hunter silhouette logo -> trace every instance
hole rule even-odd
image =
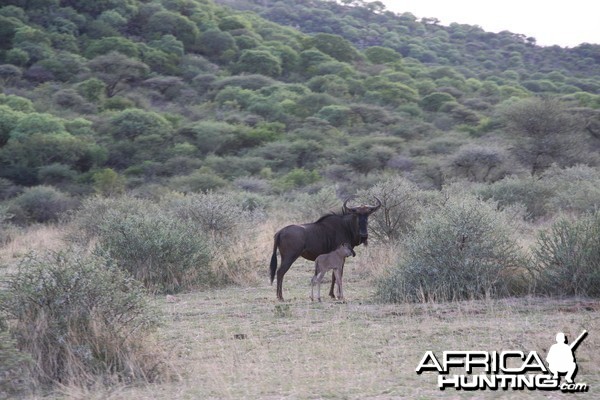
[[[457,390],[509,390],[559,390],[563,392],[585,392],[589,390],[587,383],[580,382],[574,383],[574,378],[578,368],[574,354],[575,350],[588,334],[585,329],[576,339],[569,344],[564,333],[558,332],[555,337],[556,343],[551,346],[546,357],[547,367],[536,351],[525,352],[515,350],[501,351],[443,351],[440,360],[431,350],[425,353],[415,371],[419,374],[425,371],[438,371],[438,387],[442,390],[453,387]],[[460,368],[465,373],[451,375],[450,371],[454,368]],[[560,382],[560,375],[565,375],[565,382]]]
[[[559,373],[566,373],[566,383],[573,384],[573,378],[577,371],[577,366],[574,354],[575,349],[587,335],[587,330],[584,330],[575,341],[573,341],[570,345],[566,343],[566,338],[563,332],[556,333],[556,344],[552,345],[548,353],[546,360],[548,363],[548,368],[552,373],[554,379],[559,379]]]

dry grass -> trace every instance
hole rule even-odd
[[[534,298],[423,304],[382,305],[371,302],[375,288],[371,278],[379,276],[399,255],[394,247],[372,245],[357,248],[357,257],[347,259],[345,272],[346,304],[327,299],[321,304],[309,302],[309,294],[313,263],[298,260],[285,277],[284,296],[288,301],[282,304],[275,300],[275,286],[268,285],[268,264],[276,223],[258,228],[256,238],[237,245],[241,251],[251,251],[251,259],[242,271],[255,284],[156,298],[167,318],[157,337],[170,358],[169,362],[181,377],[179,381],[130,387],[122,384],[108,388],[101,386],[90,389],[65,387],[54,397],[72,399],[404,399],[467,398],[476,399],[507,398],[544,399],[565,397],[561,393],[538,391],[440,391],[437,387],[437,374],[416,375],[415,369],[426,350],[432,350],[438,354],[445,350],[507,350],[538,351],[544,358],[557,332],[562,331],[570,338],[574,338],[585,328],[591,333],[576,351],[579,369],[576,379],[592,386],[586,397],[592,398],[600,385],[600,356],[596,350],[600,347],[600,302],[577,299],[553,300]],[[60,244],[49,239],[42,240],[49,232],[37,227],[25,242],[47,246]],[[22,244],[7,253],[16,254],[26,247]],[[6,257],[6,248],[1,254]]]
[[[26,228],[14,236],[12,240],[3,246],[0,246],[0,266],[6,268],[12,269],[24,255],[32,251],[41,252],[47,250],[56,251],[65,247],[65,243],[64,239],[65,233],[64,229],[55,225],[33,225]]]
[[[600,302],[573,299],[560,301],[531,298],[481,302],[462,302],[443,304],[385,305],[369,303],[373,289],[367,280],[359,279],[361,260],[351,259],[346,266],[347,304],[328,300],[320,304],[308,301],[312,263],[299,262],[287,273],[284,288],[287,303],[276,303],[274,288],[268,285],[265,265],[264,284],[249,288],[232,287],[220,290],[183,295],[160,302],[169,319],[160,334],[166,348],[171,350],[175,366],[182,376],[181,382],[132,388],[118,387],[111,391],[95,391],[93,395],[64,391],[67,398],[164,399],[358,399],[513,398],[545,399],[562,397],[560,393],[536,391],[510,392],[462,392],[437,389],[436,374],[417,375],[414,371],[425,351],[462,350],[536,350],[544,357],[557,331],[563,331],[571,339],[587,328],[590,334],[577,350],[577,357],[580,369],[576,380],[589,383],[592,394],[600,383],[598,372],[600,357],[595,350],[600,346]]]

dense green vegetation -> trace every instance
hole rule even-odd
[[[95,192],[107,194],[144,188],[150,184],[183,192],[235,188],[267,194],[337,183],[341,195],[373,183],[381,173],[402,173],[421,186],[438,187],[457,177],[489,182],[517,172],[541,173],[554,162],[562,167],[583,162],[595,166],[600,107],[599,46],[584,44],[573,49],[537,47],[533,39],[506,32],[491,34],[473,26],[455,25],[444,27],[431,20],[418,21],[409,14],[395,15],[377,3],[339,5],[333,2],[260,1],[233,2],[229,5],[256,11],[235,11],[210,0],[101,2],[73,1],[26,2],[14,0],[0,8],[2,46],[0,53],[0,195],[5,201],[21,194],[27,187],[43,185],[57,189],[55,196],[78,198]],[[17,222],[52,220],[18,206],[23,200],[11,202],[11,211]],[[517,113],[524,119],[554,117],[542,127],[518,125]],[[308,34],[281,25],[293,25]]]

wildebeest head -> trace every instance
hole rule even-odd
[[[344,201],[342,209],[344,214],[352,214],[357,216],[358,220],[359,231],[360,239],[360,243],[367,245],[368,239],[368,219],[369,215],[373,213],[379,209],[382,204],[380,200],[376,196],[375,198],[378,204],[375,206],[367,205],[363,204],[358,206],[348,206],[348,201],[352,198],[348,198]]]

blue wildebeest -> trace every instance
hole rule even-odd
[[[378,210],[382,202],[377,199],[377,206],[363,205],[352,207],[347,205],[349,198],[344,201],[341,214],[329,214],[323,216],[313,223],[286,226],[277,232],[274,237],[274,244],[270,267],[271,284],[277,274],[277,298],[283,302],[282,284],[285,274],[298,257],[302,257],[313,262],[319,255],[329,253],[337,248],[343,243],[347,243],[353,248],[363,243],[367,246],[368,234],[368,216]],[[334,297],[335,274],[333,275],[329,296]],[[277,269],[277,248],[281,256],[281,265]]]

